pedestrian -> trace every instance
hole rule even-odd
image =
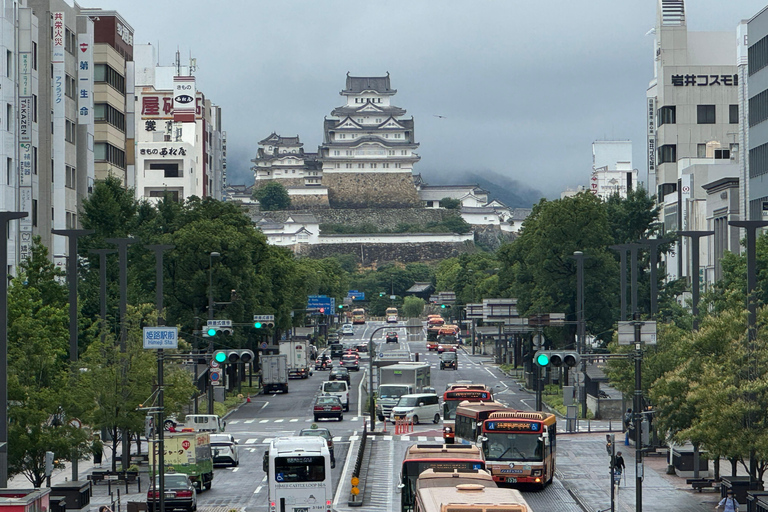
[[[721,500],[715,508],[716,511],[722,507],[723,507],[723,512],[738,512],[739,510],[738,503],[735,498],[733,490],[727,490],[726,497]]]
[[[622,455],[621,451],[616,453],[614,460],[614,468],[619,477],[622,475],[625,468],[625,462]]]
[[[112,512],[111,508],[109,506],[103,505],[98,508],[99,512]]]
[[[93,464],[100,467],[102,463],[103,451],[103,444],[98,434],[95,434],[91,446],[91,450],[93,457]]]

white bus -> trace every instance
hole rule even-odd
[[[321,437],[278,437],[271,441],[263,459],[264,470],[268,478],[269,512],[331,512],[333,493],[331,469],[331,459],[326,440]]]

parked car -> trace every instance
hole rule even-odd
[[[321,437],[325,439],[328,447],[331,459],[331,467],[334,468],[336,464],[334,452],[333,437],[329,430],[330,429],[318,427],[319,426],[313,423],[309,429],[303,429],[299,432],[299,436],[304,436]]]
[[[386,334],[386,343],[398,343],[399,339],[398,337],[398,333],[395,331],[388,331]]]
[[[316,397],[313,408],[314,421],[317,421],[321,418],[335,418],[342,422],[343,418],[343,408],[341,400],[337,396],[325,395]]]
[[[448,351],[440,354],[440,369],[442,370],[448,368],[452,368],[453,370],[457,370],[457,353],[455,352]]]
[[[403,395],[399,400],[397,404],[392,410],[390,421],[394,422],[397,419],[405,419],[412,420],[414,424],[418,424],[423,420],[431,420],[436,424],[440,422],[439,400],[436,394],[432,393],[415,394]]]
[[[342,356],[341,364],[342,367],[346,368],[351,371],[360,371],[359,361],[359,357],[355,354],[346,354]]]
[[[227,465],[235,467],[239,465],[239,455],[237,447],[237,443],[231,434],[210,434],[210,440],[214,466],[215,465]]]
[[[344,367],[339,367],[331,370],[329,376],[329,380],[333,381],[334,380],[342,380],[346,381],[349,386],[350,381],[350,377],[349,370]]]
[[[333,367],[333,363],[331,358],[329,355],[323,354],[315,360],[315,370],[329,370]]]
[[[343,324],[341,332],[342,332],[342,335],[354,335],[354,329],[352,324]]]
[[[179,473],[166,473],[164,476],[164,502],[166,511],[170,511],[182,509],[188,512],[193,512],[197,510],[197,494],[195,488],[187,475]],[[159,504],[159,475],[155,477],[155,482],[149,489],[147,493],[147,508],[148,512],[155,512],[156,504]]]

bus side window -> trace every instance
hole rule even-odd
[[[268,476],[269,462],[269,453],[270,452],[266,451],[263,456],[263,470]]]

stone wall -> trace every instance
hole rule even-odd
[[[364,266],[369,266],[373,264],[380,265],[390,262],[412,263],[419,262],[424,263],[438,261],[448,258],[455,257],[463,253],[475,251],[474,243],[464,243],[380,244],[326,244],[302,246],[298,254],[309,258],[318,259],[333,256],[337,256],[350,254],[355,256],[357,262]]]
[[[414,208],[387,209],[383,208],[355,209],[336,209],[332,208],[320,210],[308,209],[309,210],[259,212],[257,207],[253,205],[244,205],[249,216],[253,219],[258,219],[265,215],[278,222],[284,222],[289,215],[300,213],[305,214],[314,214],[320,223],[355,225],[370,223],[383,229],[393,229],[400,223],[414,224],[425,224],[429,222],[438,222],[446,218],[459,215],[457,210]]]
[[[323,174],[322,183],[329,191],[329,201],[332,208],[350,208],[355,209],[376,207],[393,208],[399,208],[418,207],[422,204],[415,187],[410,173],[378,173],[374,172],[360,173],[327,173]]]
[[[297,188],[303,188],[305,185],[305,181],[304,177],[288,178],[284,178],[280,178],[264,179],[256,180],[254,185],[254,189],[258,189],[273,181],[278,183],[282,185],[286,188],[296,187]]]
[[[493,251],[497,249],[503,244],[513,241],[517,236],[515,233],[511,232],[502,231],[498,225],[475,225],[471,227],[475,234],[475,242],[483,247]]]
[[[300,210],[320,208],[325,209],[329,208],[328,196],[324,193],[320,194],[311,194],[290,195],[291,203],[291,210]]]

